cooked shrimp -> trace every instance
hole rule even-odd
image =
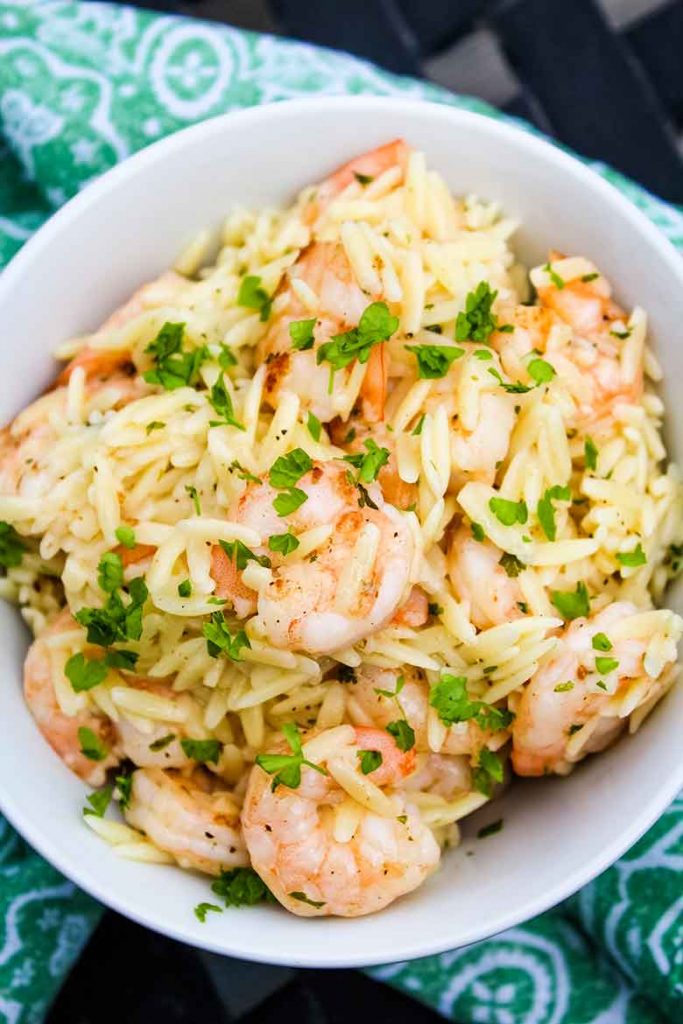
[[[418,491],[417,485],[403,481],[399,475],[395,451],[395,435],[382,423],[378,423],[371,427],[367,419],[359,412],[354,412],[346,422],[336,418],[329,427],[332,442],[350,453],[366,453],[364,442],[371,437],[377,445],[386,449],[389,453],[388,461],[379,471],[377,479],[386,501],[400,509],[407,509],[414,505],[417,499]]]
[[[549,280],[538,267],[531,275],[537,283],[539,306],[500,307],[499,323],[514,326],[513,333],[495,332],[491,338],[492,345],[500,353],[502,365],[511,378],[530,383],[527,367],[529,358],[540,353],[553,367],[574,398],[579,424],[588,424],[611,415],[611,407],[615,401],[632,402],[639,400],[643,386],[642,364],[637,365],[634,376],[622,366],[620,354],[629,332],[624,311],[612,301],[610,285],[601,274],[588,281],[576,277],[565,282]],[[567,327],[571,328],[571,335],[567,338]]]
[[[130,802],[123,812],[129,824],[145,833],[154,845],[173,856],[181,867],[200,871],[212,875],[219,875],[223,870],[248,865],[249,860],[239,826],[239,806],[230,792],[204,770],[198,768],[189,776],[156,768],[140,768],[133,773]]]
[[[104,783],[107,770],[119,763],[114,726],[111,720],[85,708],[70,716],[61,709],[55,693],[55,672],[63,673],[63,661],[52,653],[50,640],[75,628],[75,623],[69,612],[65,610],[30,647],[24,665],[24,692],[27,704],[43,736],[67,767],[91,786],[99,786]],[[91,730],[103,746],[107,754],[100,760],[89,759],[83,752],[78,731],[83,728]]]
[[[602,632],[609,640],[610,629],[639,610],[628,602],[616,602],[590,618],[577,619],[566,628],[551,659],[541,666],[525,688],[518,706],[512,732],[512,765],[518,775],[535,776],[553,772],[566,773],[571,762],[602,749],[614,740],[626,723],[610,707],[613,703],[612,686],[602,690],[597,684],[604,681],[596,666],[596,658],[602,652],[593,648],[593,637]],[[619,694],[630,682],[640,677],[648,678],[643,660],[647,647],[646,639],[616,639],[607,656],[617,662],[615,694]],[[591,726],[590,739],[574,757],[566,749],[572,734]],[[649,698],[662,683],[651,678],[651,686],[644,700]]]
[[[384,501],[377,485],[369,485],[368,492],[376,508],[359,504],[359,493],[348,477],[348,468],[343,462],[319,462],[296,483],[308,498],[295,512],[280,518],[272,505],[278,493],[269,483],[249,484],[230,513],[230,520],[246,524],[259,533],[265,545],[267,537],[291,530],[295,533],[326,525],[333,528],[329,538],[306,560],[293,560],[270,553],[274,568],[272,580],[250,600],[231,586],[236,573],[222,549],[214,549],[212,563],[219,596],[231,598],[239,615],[257,610],[256,628],[275,646],[318,654],[329,653],[362,640],[387,624],[407,596],[413,553],[413,538],[401,513]]]
[[[173,271],[168,271],[156,279],[143,285],[133,293],[130,299],[112,313],[91,337],[96,340],[101,335],[120,328],[147,310],[163,306],[176,300],[180,291],[188,284],[187,280]],[[104,376],[109,377],[119,370],[125,370],[131,366],[131,355],[128,349],[106,349],[86,344],[62,371],[58,378],[57,384],[66,384],[74,370],[79,367],[83,368],[87,379]]]
[[[187,769],[195,763],[185,754],[180,741],[188,735],[184,726],[175,722],[149,722],[150,727],[149,731],[141,731],[134,722],[122,714],[116,725],[118,748],[122,756],[132,761],[138,768]],[[192,698],[188,694],[175,692],[169,684],[161,680],[126,674],[125,683],[127,687],[142,690],[172,701],[180,708],[193,706]]]
[[[414,767],[414,753],[401,753],[390,736],[381,730],[344,728],[344,745],[326,760],[327,776],[303,766],[299,788],[291,789],[282,784],[273,789],[273,779],[257,765],[252,769],[242,813],[242,826],[252,865],[279,901],[292,912],[302,916],[359,916],[380,910],[399,897],[417,888],[439,863],[440,850],[431,832],[422,822],[417,811],[403,792],[396,790]],[[384,813],[363,806],[345,792],[334,776],[347,777],[352,773],[361,788],[366,778]],[[374,750],[382,755],[381,765],[366,776],[358,773],[359,751]],[[352,824],[343,831],[336,827],[336,816],[346,811]]]
[[[304,407],[309,409],[324,423],[338,414],[334,391],[330,393],[330,366],[317,364],[317,349],[321,343],[356,326],[372,298],[367,296],[356,283],[351,266],[341,244],[328,242],[315,242],[306,248],[287,273],[279,291],[286,299],[280,312],[273,320],[259,347],[257,357],[268,364],[264,385],[264,399],[276,409],[282,390],[298,394]],[[314,347],[306,350],[293,350],[289,327],[292,322],[311,318],[311,314],[295,290],[292,281],[301,281],[314,293],[318,301],[319,310],[314,329]],[[375,368],[374,356],[372,368],[369,361],[366,375],[370,372],[374,388]],[[341,380],[346,380],[351,369],[338,371]]]
[[[382,146],[358,156],[339,168],[312,191],[303,213],[303,218],[307,224],[313,223],[342,191],[359,179],[374,179],[393,167],[397,167],[404,173],[411,150],[402,139],[396,139]]]
[[[42,396],[26,408],[6,427],[0,433],[0,494],[34,498],[46,495],[57,482],[52,467],[55,444],[60,433],[59,424],[63,425],[67,415],[68,389],[62,385]],[[91,378],[85,382],[83,395],[84,417],[87,423],[91,416],[119,408],[145,394],[147,390],[144,382],[125,373],[118,372]]]
[[[401,605],[391,621],[393,625],[405,626],[411,628],[416,629],[428,622],[429,614],[429,602],[427,594],[419,586],[413,586],[405,602]]]
[[[403,788],[407,791],[425,791],[442,797],[449,801],[472,791],[470,758],[463,755],[452,755],[432,752],[419,754],[417,758],[416,769],[406,780]]]
[[[355,672],[355,679],[349,688],[349,695],[360,710],[359,720],[367,721],[384,728],[397,718],[404,716],[415,733],[415,748],[417,752],[430,752],[428,732],[429,697],[429,684],[420,670],[407,665],[400,669],[390,669],[364,665]],[[447,729],[439,751],[443,754],[475,756],[486,743],[488,735],[472,720],[453,724]],[[401,679],[403,680],[398,697],[400,710],[395,698],[386,696],[386,693],[395,693]],[[352,703],[351,716],[355,717]]]
[[[509,576],[500,562],[503,553],[488,540],[480,541],[475,540],[469,527],[463,526],[453,536],[448,549],[447,568],[455,595],[460,601],[469,603],[470,619],[477,628],[485,629],[522,616],[523,595],[517,579]]]

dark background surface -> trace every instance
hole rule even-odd
[[[683,204],[683,0],[377,0],[147,0],[137,6],[212,19],[255,30],[276,32],[347,50],[373,60],[392,71],[426,77],[456,91],[477,95],[509,112],[527,118],[544,131],[587,156],[604,160],[664,197]],[[240,1020],[246,1024],[348,1024],[349,1020],[433,1024],[442,1018],[420,1004],[354,971],[291,970],[249,964],[196,951],[150,932],[108,911],[48,1016],[48,1024],[219,1024]]]

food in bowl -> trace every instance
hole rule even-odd
[[[68,767],[94,788],[83,819],[124,856],[179,865],[215,876],[214,891],[231,904],[273,897],[295,914],[356,916],[376,911],[422,884],[460,834],[458,822],[497,796],[512,776],[559,774],[638,726],[674,681],[681,619],[657,604],[683,556],[683,490],[659,437],[663,405],[650,386],[661,374],[646,341],[646,313],[622,311],[601,272],[584,256],[555,253],[527,275],[508,244],[516,225],[485,200],[454,198],[421,154],[396,140],[347,164],[285,210],[233,211],[214,252],[209,233],[194,241],[173,270],[144,286],[94,333],[66,343],[57,354],[68,362],[52,389],[23,411],[4,432],[0,460],[2,588],[37,634],[25,664],[25,697],[42,733]],[[109,815],[117,802],[126,824]]]

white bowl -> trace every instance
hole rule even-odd
[[[653,335],[669,381],[683,379],[683,263],[664,237],[614,189],[574,159],[533,136],[502,123],[445,106],[376,98],[323,98],[274,105],[213,119],[155,144],[102,177],[61,210],[22,250],[0,280],[0,319],[6,339],[0,358],[0,422],[7,421],[55,375],[50,353],[61,340],[94,327],[139,284],[164,269],[198,228],[217,222],[232,204],[281,203],[355,154],[399,135],[423,151],[456,193],[475,192],[498,201],[522,223],[515,247],[527,262],[543,260],[549,247],[591,257],[615,283],[620,300],[643,305],[650,315]],[[569,779],[516,783],[502,801],[478,814],[478,825],[504,816],[504,831],[477,843],[473,826],[463,847],[444,856],[441,870],[416,892],[378,915],[354,920],[297,918],[269,905],[231,911],[197,922],[192,907],[210,897],[208,880],[175,868],[124,861],[84,826],[80,816],[86,790],[44,742],[25,707],[21,691],[21,667],[28,637],[14,609],[1,605],[0,710],[4,738],[0,746],[0,805],[25,838],[63,873],[102,902],[145,925],[194,945],[242,958],[302,966],[355,966],[402,960],[466,945],[534,916],[577,890],[610,865],[649,827],[683,784],[683,688],[671,693],[636,736],[583,764]],[[669,392],[669,440],[674,454],[682,458],[683,405]]]

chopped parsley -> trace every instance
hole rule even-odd
[[[286,489],[294,486],[305,474],[311,470],[313,464],[309,455],[302,448],[296,448],[286,455],[277,457],[269,472],[269,481],[272,486],[279,489]]]
[[[559,693],[572,691],[574,687],[574,683],[570,681],[558,684],[554,688],[554,692]]]
[[[364,441],[365,453],[358,453],[344,456],[343,459],[358,469],[358,480],[369,483],[376,479],[381,468],[387,464],[390,456],[389,450],[379,446],[371,437]]]
[[[310,898],[302,891],[296,891],[288,893],[289,897],[318,909],[325,905],[325,901],[316,901]]]
[[[295,487],[291,487],[278,495],[273,501],[273,506],[280,517],[286,516],[296,511],[308,498],[306,492],[299,488]]]
[[[211,621],[203,623],[203,634],[207,642],[207,649],[210,656],[216,658],[222,653],[234,661],[242,660],[240,653],[243,647],[251,648],[251,644],[245,632],[241,629],[233,636],[230,632],[222,610],[211,614]]]
[[[474,539],[479,542],[484,542],[486,536],[485,532],[483,528],[480,523],[475,522],[471,522],[471,532]]]
[[[307,417],[307,428],[314,441],[319,442],[321,434],[322,426],[320,421],[310,410]]]
[[[123,566],[121,556],[113,552],[108,552],[103,554],[98,565],[98,582],[101,589],[106,593],[111,593],[121,588],[123,584]]]
[[[591,471],[595,471],[597,467],[598,450],[592,439],[587,436],[584,442],[584,456],[585,468]]]
[[[261,483],[260,478],[243,467],[237,460],[234,460],[230,463],[229,470],[237,473],[239,479],[249,482],[257,483]]]
[[[222,872],[219,878],[211,884],[211,889],[214,894],[224,901],[226,907],[251,906],[263,901],[275,902],[275,899],[259,875],[252,868],[241,867]]]
[[[627,328],[625,331],[610,330],[610,335],[615,337],[621,340],[625,340],[629,338],[632,332],[632,328]]]
[[[491,351],[487,349],[478,349],[472,353],[474,357],[481,361],[488,361],[492,360],[493,356]]]
[[[511,526],[517,523],[523,525],[527,522],[528,516],[528,511],[526,503],[522,500],[517,502],[499,497],[494,497],[489,500],[489,508],[501,524],[507,526]]]
[[[511,712],[497,708],[492,705],[482,701],[470,699],[467,689],[467,677],[443,674],[440,679],[431,689],[429,700],[430,706],[434,707],[441,722],[448,727],[459,722],[473,720],[484,730],[497,731],[508,726],[512,720]]]
[[[201,506],[198,494],[197,487],[190,485],[186,485],[185,490],[188,496],[192,501],[195,513],[197,516],[201,516]]]
[[[505,381],[499,371],[496,368],[492,367],[487,370],[488,372],[507,393],[518,394],[525,394],[532,390],[530,386],[526,385],[519,381],[513,382],[509,382]]]
[[[127,549],[132,550],[136,545],[136,540],[135,533],[132,527],[124,526],[126,525],[116,528],[115,535],[118,541]]]
[[[264,555],[258,555],[255,553],[240,540],[228,541],[220,540],[219,544],[228,557],[235,565],[238,571],[243,571],[246,567],[249,561],[254,561],[259,565],[266,567],[270,567],[271,563],[269,558]]]
[[[374,180],[373,176],[354,171],[353,173],[356,180],[363,186],[370,184]]]
[[[217,764],[220,757],[221,749],[221,745],[219,741],[215,739],[198,739],[184,738],[179,741],[183,751],[187,757],[198,762]]]
[[[592,281],[597,279],[601,275],[597,272],[591,272],[593,273],[588,273],[584,275],[580,278],[581,282],[586,283],[592,282]]]
[[[532,378],[539,386],[543,384],[548,383],[553,379],[556,374],[554,367],[548,362],[541,358],[534,358],[527,364],[527,371]]]
[[[405,345],[406,350],[413,353],[417,358],[418,377],[422,379],[439,379],[444,377],[448,372],[453,362],[465,354],[465,350],[455,346],[421,344],[419,345]]]
[[[221,343],[219,353],[217,359],[219,365],[222,370],[226,371],[230,368],[236,366],[238,362],[237,358],[231,349],[223,343]]]
[[[572,723],[567,731],[570,737],[574,735],[578,732],[583,728],[583,724]]]
[[[176,738],[174,733],[169,733],[148,745],[151,752],[158,752],[164,749]]]
[[[458,314],[456,322],[455,337],[457,341],[471,341],[487,343],[492,333],[498,329],[497,317],[492,312],[492,306],[498,292],[492,291],[487,281],[482,281],[466,296],[465,309]]]
[[[388,340],[398,330],[399,318],[391,314],[386,302],[375,302],[366,307],[356,327],[345,333],[333,336],[330,341],[320,346],[317,353],[317,361],[319,365],[324,361],[330,364],[330,390],[331,390],[334,372],[346,367],[356,359],[362,364],[367,362],[372,348],[377,344]]]
[[[515,578],[528,567],[524,563],[512,553],[504,552],[500,559],[498,564],[502,566],[509,578]]]
[[[266,322],[269,318],[272,305],[272,299],[263,287],[261,277],[254,275],[248,275],[242,279],[236,300],[238,305],[259,311],[259,321]]]
[[[544,495],[539,501],[537,507],[537,516],[542,529],[549,541],[555,541],[557,532],[555,517],[555,510],[552,504],[554,500],[571,501],[571,493],[568,486],[564,486],[555,485],[545,491]]]
[[[99,818],[103,818],[112,798],[113,788],[111,785],[107,785],[86,796],[86,801],[89,806],[85,806],[82,812],[84,816],[91,815]]]
[[[487,747],[483,747],[479,754],[478,765],[472,770],[472,784],[477,791],[488,797],[492,795],[493,784],[503,782],[504,772],[502,760]]]
[[[103,608],[94,608],[84,607],[76,613],[75,618],[87,631],[87,642],[102,647],[108,647],[119,641],[132,640],[139,640],[142,632],[142,610],[148,595],[148,590],[143,578],[134,578],[127,587],[129,603],[125,605],[118,589],[111,590]],[[111,571],[100,571],[100,577],[109,585],[112,579]]]
[[[575,591],[551,591],[551,601],[564,619],[571,620],[581,617],[587,617],[590,612],[590,604],[587,587],[584,582],[580,580]]]
[[[595,665],[597,672],[601,675],[607,675],[615,670],[619,667],[619,661],[615,658],[600,656],[596,656],[595,661]]]
[[[154,369],[145,372],[142,377],[147,383],[156,384],[167,390],[173,390],[186,386],[194,386],[198,379],[199,369],[202,363],[207,357],[207,349],[203,347],[187,351],[182,348],[186,324],[166,322],[162,327],[156,337],[145,349],[145,353],[152,356],[155,365]]]
[[[618,552],[616,557],[622,567],[634,568],[646,564],[647,558],[639,541],[635,548],[630,552]]]
[[[18,566],[21,562],[26,549],[25,545],[14,528],[8,522],[0,521],[0,566],[6,569]]]
[[[122,808],[127,809],[130,805],[134,771],[135,767],[132,762],[128,762],[128,768],[116,774],[114,778],[115,786],[115,794]]]
[[[314,329],[317,318],[312,318],[289,322],[289,332],[292,343],[292,348],[296,350],[308,350],[312,348],[314,344]]]
[[[107,756],[108,750],[94,731],[86,727],[79,727],[77,734],[81,752],[88,759],[98,762],[104,760]]]
[[[443,614],[444,610],[442,606],[435,602],[428,602],[428,614],[432,616],[439,616]]]
[[[553,270],[550,260],[544,265],[543,269],[548,275],[553,285],[559,290],[563,289],[565,286],[565,282],[563,278]]]
[[[497,833],[501,831],[503,827],[503,819],[499,819],[479,829],[477,833],[477,838],[482,839]]]
[[[222,908],[218,905],[207,902],[201,902],[194,907],[194,914],[200,922],[205,924],[207,913],[214,912],[223,913]]]
[[[420,436],[422,432],[423,427],[425,418],[424,412],[420,417],[417,423],[413,429],[411,433],[414,436]]]
[[[374,771],[381,766],[383,759],[382,755],[380,751],[367,749],[369,750],[361,750],[357,751],[357,756],[360,762],[360,769],[363,775],[367,775]]]
[[[192,584],[189,579],[185,579],[179,583],[177,589],[178,595],[182,598],[189,598],[192,593]]]
[[[613,645],[605,633],[599,632],[594,635],[592,639],[592,646],[594,650],[605,652],[610,651]]]
[[[150,421],[146,426],[145,431],[148,436],[155,430],[164,429],[166,424],[161,421]]]
[[[209,396],[209,401],[220,419],[210,421],[210,427],[229,425],[243,431],[246,429],[235,417],[233,403],[230,395],[225,385],[224,375],[222,373],[212,387]]]
[[[88,660],[82,652],[78,652],[69,658],[64,667],[64,672],[72,687],[75,692],[82,692],[87,691],[102,683],[108,674],[108,667],[104,660]]]
[[[415,733],[413,729],[405,718],[402,718],[389,723],[386,727],[386,730],[394,739],[399,750],[403,752],[407,752],[415,746]]]
[[[292,754],[258,754],[255,759],[256,764],[274,778],[270,788],[274,791],[280,784],[295,790],[301,783],[301,770],[304,765],[324,775],[328,774],[324,768],[311,762],[304,758],[302,741],[297,725],[291,722],[283,724],[282,731]]]
[[[268,540],[268,546],[271,551],[279,553],[285,556],[291,553],[299,547],[300,543],[297,537],[289,531],[287,533],[271,535]]]

